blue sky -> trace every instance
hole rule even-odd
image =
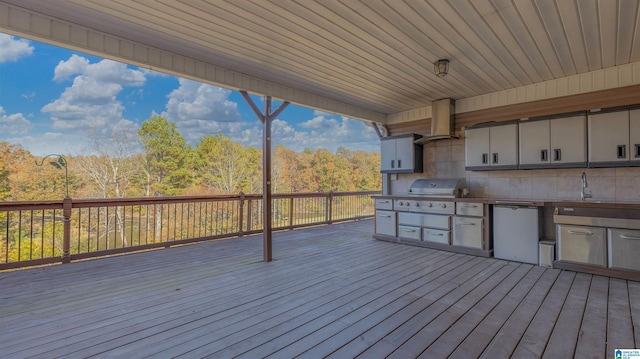
[[[114,133],[136,133],[141,123],[156,114],[176,123],[178,130],[189,143],[194,144],[204,135],[221,133],[247,146],[261,147],[261,124],[238,92],[159,73],[69,50],[0,33],[0,140],[19,145],[37,155],[52,153],[76,155],[91,153],[90,141],[92,137],[108,139]],[[274,147],[280,144],[297,151],[324,148],[334,151],[340,146],[354,150],[379,151],[380,143],[373,129],[364,122],[294,105],[290,105],[272,124],[272,142]],[[254,97],[254,101],[260,103],[262,97]],[[274,109],[280,104],[275,102]]]

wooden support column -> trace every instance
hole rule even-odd
[[[263,257],[264,261],[268,262],[272,261],[272,198],[271,175],[271,122],[288,106],[289,102],[283,102],[277,110],[273,112],[271,110],[271,96],[264,96],[264,113],[260,111],[254,102],[250,97],[246,91],[240,91],[241,94],[263,124],[263,225]]]

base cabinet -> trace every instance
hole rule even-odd
[[[640,271],[640,231],[636,230],[617,229],[609,228],[607,231],[607,241],[608,263],[609,268],[633,270]]]
[[[396,211],[391,211],[377,210],[375,218],[375,228],[376,234],[391,236],[396,236]]]
[[[558,260],[603,267],[607,267],[607,257],[605,228],[586,226],[566,225],[560,224],[557,226]]]
[[[454,217],[453,222],[453,239],[452,244],[454,245],[482,249],[484,241],[483,239],[484,227],[484,222],[483,218],[461,217]]]

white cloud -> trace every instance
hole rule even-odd
[[[19,59],[23,57],[29,56],[33,53],[34,47],[30,45],[29,41],[22,39],[17,38],[9,35],[0,33],[0,63],[17,61]]]
[[[60,61],[54,70],[54,80],[57,81],[65,80],[74,75],[78,75],[83,73],[89,65],[89,59],[74,54],[66,61]]]
[[[0,106],[0,132],[3,136],[8,135],[18,135],[25,134],[33,127],[32,123],[21,113],[9,114],[8,115],[2,106]]]
[[[127,65],[109,60],[105,60],[92,64],[85,58],[74,54],[66,61],[61,61],[54,70],[54,80],[63,80],[74,76],[71,86],[67,87],[59,98],[45,105],[40,111],[50,114],[53,129],[85,132],[89,129],[106,135],[115,129],[127,128],[133,130],[138,126],[123,117],[124,105],[115,97],[122,92],[124,86],[142,86],[146,79],[141,71],[128,68]]]
[[[230,90],[181,78],[178,87],[169,94],[166,109],[161,115],[171,121],[175,122],[178,130],[188,141],[194,142],[205,135],[221,133],[231,138],[235,138],[241,134],[244,125],[241,121],[241,117],[238,111],[237,103],[229,100]]]
[[[297,151],[302,151],[307,148],[314,150],[325,149],[335,152],[340,146],[351,150],[380,151],[380,144],[373,128],[364,122],[344,117],[336,118],[323,117],[329,114],[324,113],[323,116],[317,116],[312,119],[300,124],[299,128],[278,118],[272,122],[272,144],[274,148],[281,144],[290,149]],[[233,139],[249,146],[262,147],[262,125],[256,125],[243,131],[241,137]]]

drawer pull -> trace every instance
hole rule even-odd
[[[620,238],[624,239],[633,240],[640,240],[640,237],[624,235],[620,235]]]
[[[444,236],[444,234],[440,233],[427,232],[428,235],[435,236]]]
[[[380,201],[380,203],[384,203],[387,204],[391,202],[388,200],[383,200],[385,201]]]
[[[465,222],[461,223],[458,224],[462,225],[468,225],[475,226],[476,224],[477,223],[469,222]]]
[[[410,229],[412,230],[408,229],[401,229],[402,231],[411,233],[415,233],[417,231],[414,229]]]
[[[479,207],[476,205],[472,205],[464,204],[460,206],[462,207],[460,208],[475,208]]]
[[[380,217],[385,218],[391,218],[391,215],[379,215]]]
[[[578,235],[592,236],[595,234],[592,232],[585,232],[569,230],[568,232],[569,234]]]

